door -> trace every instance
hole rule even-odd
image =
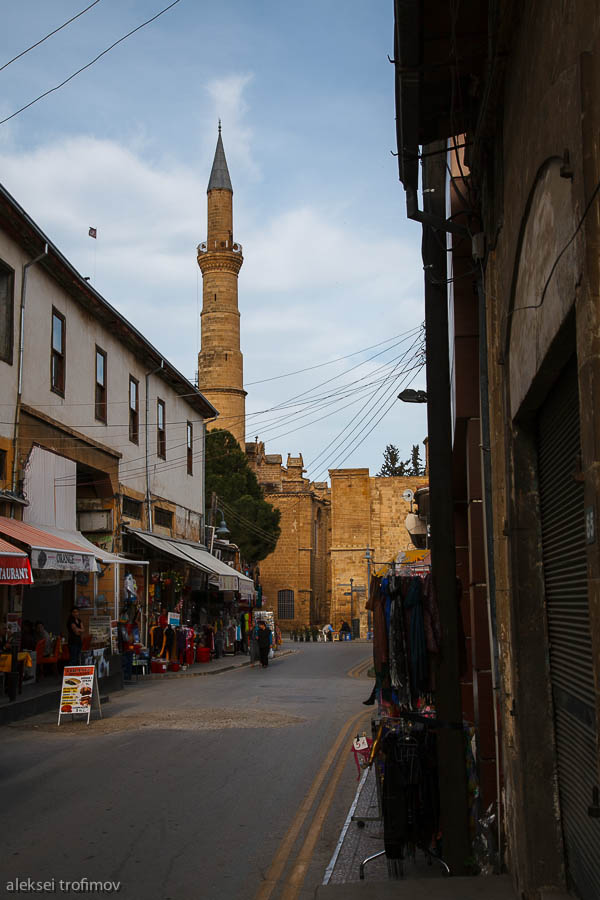
[[[542,543],[551,679],[554,709],[559,795],[569,886],[574,894],[584,900],[598,900],[600,896],[600,819],[589,817],[588,810],[597,781],[597,748],[594,677],[589,615],[584,497],[584,487],[580,472],[580,435],[579,404],[576,359],[567,365],[539,412],[537,424],[538,464],[542,532]]]

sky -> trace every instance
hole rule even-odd
[[[403,459],[426,435],[426,406],[401,403],[395,396],[405,387],[426,388],[422,354],[423,288],[419,225],[407,220],[396,160],[393,67],[393,2],[310,0],[290,5],[277,0],[223,0],[219,4],[182,0],[115,48],[86,71],[0,126],[0,181],[76,268],[188,378],[194,381],[200,344],[201,277],[196,260],[196,245],[206,238],[206,190],[215,149],[219,119],[234,195],[234,239],[243,244],[244,264],[238,281],[247,408],[247,440],[259,435],[271,453],[302,455],[310,478],[325,481],[329,467],[367,467],[377,473],[387,444],[396,444]],[[88,0],[26,0],[4,7],[0,43],[0,119],[6,118],[86,64],[112,43],[163,9],[170,0],[100,0],[65,28],[5,68],[9,60],[90,5]],[[97,228],[97,241],[88,236],[89,226]]]

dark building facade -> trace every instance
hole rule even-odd
[[[598,731],[600,656],[600,560],[597,517],[600,481],[599,357],[600,277],[600,20],[597,3],[584,0],[544,0],[469,2],[396,0],[395,54],[399,165],[409,216],[422,224],[426,295],[436,288],[438,304],[429,315],[428,328],[447,333],[448,367],[428,365],[429,403],[440,401],[440,383],[446,379],[450,413],[452,492],[445,497],[435,490],[436,455],[442,445],[430,431],[430,495],[432,511],[432,564],[436,567],[435,505],[452,508],[454,533],[437,534],[439,564],[445,542],[452,541],[456,571],[463,585],[463,608],[470,653],[468,676],[461,684],[463,712],[480,726],[480,776],[485,797],[497,796],[503,832],[503,858],[522,900],[564,895],[589,900],[600,897],[600,824]]]

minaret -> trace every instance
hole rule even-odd
[[[199,245],[197,258],[203,277],[203,304],[201,316],[201,348],[198,358],[198,384],[201,391],[219,411],[220,415],[208,428],[225,428],[234,435],[241,447],[245,450],[245,392],[243,388],[243,358],[240,349],[240,314],[238,308],[238,274],[243,262],[242,246],[233,240],[233,193],[221,136],[220,120],[218,138],[213,165],[207,189],[208,205],[207,241]]]

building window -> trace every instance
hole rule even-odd
[[[13,359],[14,311],[14,271],[0,261],[0,359],[12,365]]]
[[[106,386],[107,376],[107,356],[106,352],[96,346],[95,377],[95,418],[105,423],[107,420],[107,390]]]
[[[139,382],[131,376],[129,378],[129,440],[135,444],[139,444]]]
[[[136,519],[141,520],[142,516],[142,501],[136,500],[124,495],[122,499],[122,510],[124,516]]]
[[[7,451],[3,449],[0,449],[0,481],[6,480],[6,469]]]
[[[157,401],[157,456],[163,459],[166,459],[166,436],[165,413],[165,402],[159,398]]]
[[[65,389],[65,317],[53,308],[52,313],[51,358],[51,390],[63,396]]]
[[[193,475],[193,428],[192,424],[188,420],[187,425],[187,471],[188,475]]]
[[[155,523],[158,526],[170,529],[172,527],[173,515],[171,511],[156,507],[154,511],[154,515]]]
[[[294,619],[294,590],[280,590],[278,593],[278,619]]]

